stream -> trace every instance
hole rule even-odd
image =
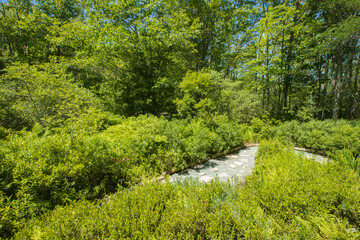
[[[217,177],[221,182],[233,181],[236,179],[242,181],[247,176],[251,174],[255,166],[255,157],[259,146],[251,146],[245,148],[223,156],[218,158],[212,159],[177,173],[170,175],[170,181],[173,182],[181,181],[187,178],[199,179],[200,182],[209,182]],[[299,150],[295,150],[296,153],[304,155],[308,158],[312,158],[317,161],[321,162],[325,162],[326,158],[322,156]]]

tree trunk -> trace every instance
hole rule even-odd
[[[360,53],[357,61],[357,66],[355,74],[354,83],[354,87],[355,91],[356,91],[360,90],[359,88],[358,90],[358,79],[360,67]]]
[[[321,70],[322,56],[321,58],[320,56],[319,61],[317,65],[318,82],[318,91],[317,93],[318,97],[317,101],[317,105],[318,109],[320,107],[321,109],[322,105],[322,68]]]
[[[343,51],[342,49],[342,45],[340,44],[338,48],[337,57],[337,63],[334,81],[334,101],[332,119],[334,120],[338,120],[339,116],[340,103],[342,87],[342,55]]]
[[[292,30],[290,33],[289,42],[287,43],[288,47],[288,49],[286,59],[286,64],[285,62],[286,68],[286,74],[284,79],[283,92],[283,109],[286,113],[288,110],[288,104],[287,99],[292,77],[291,70],[291,65],[294,57],[293,48],[293,43],[295,39],[295,32]],[[294,15],[293,20],[294,25],[296,25],[298,20],[297,14]],[[300,6],[298,5],[300,4],[296,4],[296,9],[298,10]]]
[[[287,99],[288,101],[288,92],[291,79],[290,75],[288,74],[290,73],[287,73],[284,79],[283,88],[283,105],[282,103],[283,112],[287,112],[288,103]],[[289,71],[289,67],[287,70]]]
[[[281,114],[282,112],[281,108],[282,108],[281,98],[282,88],[281,84],[283,80],[283,76],[284,60],[283,55],[284,51],[284,47],[285,33],[283,29],[282,34],[281,49],[280,54],[281,52],[280,70],[280,76],[278,84],[278,95],[277,112]]]
[[[267,33],[266,40],[266,110],[269,111],[270,99],[270,78],[269,67],[270,63],[269,54],[269,40],[268,35]]]
[[[354,89],[352,89],[353,71],[353,62],[355,54],[357,49],[356,45],[357,41],[353,41],[352,43],[351,50],[352,50],[349,57],[347,71],[348,90],[347,103],[347,111],[348,119],[352,119],[353,108],[354,104],[354,90],[357,91]]]
[[[327,85],[329,82],[329,71],[331,67],[330,62],[329,56],[328,58],[326,55],[326,63],[324,72],[324,76],[323,78],[324,82],[322,86],[322,96],[325,97],[326,97],[328,93],[327,90]],[[321,120],[324,120],[325,116],[325,103],[323,100],[321,103],[322,110],[323,108],[321,115]]]

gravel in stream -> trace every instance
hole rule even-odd
[[[253,169],[255,165],[255,157],[258,147],[253,145],[252,147],[248,147],[216,159],[212,159],[203,163],[170,176],[170,181],[178,181],[190,177],[195,179],[199,179],[200,182],[208,182],[217,178],[221,181],[225,182],[232,179],[236,177],[240,180],[243,180],[247,175],[251,174]]]
[[[247,176],[252,173],[252,171],[255,166],[255,157],[259,146],[252,146],[237,151],[219,158],[209,160],[201,164],[196,165],[191,168],[185,170],[181,172],[174,174],[170,176],[170,181],[173,182],[177,181],[181,181],[187,178],[199,179],[200,182],[209,182],[217,178],[223,182],[231,181],[236,178],[241,181]],[[302,154],[309,158],[312,158],[320,162],[325,162],[326,158],[322,156],[302,151],[296,151],[297,153]]]

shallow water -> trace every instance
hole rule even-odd
[[[242,181],[247,176],[251,174],[255,166],[255,157],[259,146],[251,146],[234,152],[215,159],[211,159],[205,162],[194,166],[181,172],[173,174],[169,177],[171,182],[181,181],[187,178],[197,179],[201,182],[209,182],[217,178],[223,182],[232,181],[236,179]],[[326,158],[322,156],[310,153],[303,151],[295,150],[297,153],[313,159],[320,162],[325,162]]]
[[[248,147],[215,159],[212,159],[201,164],[194,166],[179,173],[174,174],[170,176],[170,181],[176,181],[184,179],[190,177],[195,179],[199,179],[200,182],[208,182],[216,178],[223,182],[230,181],[235,178],[241,180],[248,175],[252,173],[252,169],[254,168],[255,164],[255,157],[258,147],[253,145],[252,147]]]

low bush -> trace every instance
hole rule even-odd
[[[359,153],[356,153],[349,149],[344,148],[346,149],[336,151],[336,152],[330,155],[330,158],[339,164],[348,168],[360,174],[360,157]]]
[[[13,136],[2,146],[0,155],[2,168],[0,174],[0,184],[2,192],[11,213],[9,216],[14,220],[13,226],[20,228],[23,220],[36,216],[58,205],[63,205],[74,199],[91,199],[102,197],[105,193],[115,191],[119,180],[123,178],[123,169],[119,166],[121,163],[113,161],[114,157],[106,143],[101,142],[96,139],[88,138],[76,138],[71,141],[69,136],[64,134],[57,134],[49,136],[40,137],[34,137],[32,133],[24,133],[24,136]],[[0,226],[0,233],[7,235],[11,235],[12,228],[8,230],[6,226]]]
[[[291,135],[291,139],[296,145],[328,153],[337,150],[343,149],[344,147],[351,148],[356,152],[360,152],[360,124],[356,121],[347,121],[343,120],[335,121],[332,120],[318,121],[313,120],[305,123],[293,122],[284,123],[276,129],[276,136],[285,138]],[[292,135],[288,133],[292,131]]]
[[[148,168],[158,169],[158,172],[174,169],[178,170],[189,164],[206,159],[209,155],[230,149],[232,147],[243,145],[242,129],[237,124],[232,122],[224,116],[216,116],[211,124],[203,119],[177,120],[169,121],[164,118],[159,118],[152,116],[140,116],[136,118],[129,118],[125,120],[121,124],[110,127],[99,135],[99,138],[108,142],[116,153],[131,161],[134,165],[142,165]],[[162,161],[157,161],[156,157]]]
[[[5,128],[1,126],[0,127],[0,141],[4,139],[9,135],[11,131],[10,130]]]
[[[146,239],[150,238],[161,239],[171,239],[178,238],[182,239],[235,238],[263,238],[267,236],[262,230],[266,227],[271,227],[272,223],[267,221],[264,213],[259,206],[245,195],[239,194],[236,188],[217,182],[207,185],[200,185],[196,182],[188,182],[180,185],[149,183],[136,187],[134,191],[126,190],[117,194],[107,202],[92,204],[85,202],[80,202],[65,208],[58,208],[52,213],[41,220],[33,221],[14,238],[17,239],[28,239],[33,237],[59,239],[93,239],[98,238],[103,239],[107,238],[118,239]]]
[[[264,209],[273,215],[281,218],[287,221],[292,220],[296,217],[318,216],[320,214],[332,214],[338,218],[343,219],[347,219],[352,225],[358,225],[360,221],[359,210],[360,212],[360,191],[358,187],[359,179],[355,173],[340,165],[329,161],[328,163],[321,163],[297,154],[285,147],[279,142],[275,140],[270,142],[266,142],[260,146],[257,160],[257,164],[253,175],[249,177],[249,187],[256,190],[257,199]]]
[[[212,154],[237,146],[242,145],[242,130],[226,118],[218,115],[212,124],[201,119],[179,120],[170,121],[166,119],[153,116],[143,116],[128,118],[118,117],[99,112],[91,116],[86,114],[80,117],[77,122],[66,121],[63,128],[44,128],[39,124],[35,124],[31,132],[23,131],[11,134],[0,142],[0,166],[1,208],[4,213],[1,221],[5,223],[0,226],[0,235],[10,236],[24,225],[24,220],[38,216],[58,205],[64,205],[74,200],[85,199],[90,200],[101,198],[106,194],[116,191],[118,185],[127,186],[138,183],[147,178],[153,178],[163,173],[174,169],[178,170],[189,164],[205,159]]]
[[[131,189],[121,190],[106,200],[91,203],[87,201],[73,202],[70,206],[60,207],[38,219],[28,222],[25,228],[16,234],[15,239],[132,239],[141,238],[172,239],[176,238],[187,239],[357,239],[360,234],[350,230],[359,226],[360,199],[359,178],[352,172],[337,164],[331,163],[323,164],[296,154],[278,141],[261,143],[254,174],[248,177],[244,185],[224,183],[214,181],[208,184],[201,184],[195,181],[171,183],[146,182]]]
[[[306,122],[292,121],[281,123],[270,121],[268,120],[254,119],[251,126],[248,127],[248,131],[251,130],[255,140],[258,141],[275,138],[279,139],[285,143],[292,143],[297,146],[315,150],[315,151],[324,153],[325,154],[329,154],[342,149],[347,148],[355,153],[360,154],[360,122],[356,121],[338,120],[339,121],[327,120],[323,121],[313,120]]]
[[[146,116],[123,118],[103,113],[81,116],[77,122],[67,121],[62,129],[49,129],[35,124],[31,132],[22,131],[16,133],[7,131],[0,145],[0,203],[1,221],[0,232],[2,236],[9,237],[27,225],[26,221],[60,205],[71,203],[73,207],[59,208],[53,214],[64,223],[52,222],[52,215],[31,223],[19,236],[33,236],[40,234],[75,238],[112,237],[116,238],[139,237],[143,231],[147,237],[165,238],[197,236],[201,238],[267,238],[283,236],[290,238],[320,238],[328,236],[335,238],[345,238],[350,235],[343,229],[359,226],[359,180],[357,173],[359,148],[357,140],[359,122],[334,121],[300,123],[295,121],[280,124],[271,120],[254,120],[252,127],[239,126],[224,116],[216,115],[209,119],[168,120],[162,117]],[[157,185],[147,184],[135,188],[134,192],[120,192],[108,203],[99,202],[95,204],[86,201],[102,198],[106,194],[112,193],[120,186],[124,187],[142,182],[170,170],[178,170],[214,154],[243,144],[244,139],[251,135],[264,141],[260,147],[254,174],[247,179],[245,187],[232,187],[218,183],[207,185],[189,182],[187,187],[180,185]],[[295,155],[283,143],[311,148],[336,154],[335,161],[323,164]],[[98,227],[89,218],[99,219],[92,210],[96,212],[100,203],[102,211],[109,206],[104,218]],[[73,216],[65,211],[74,211],[84,222],[64,217]],[[152,196],[159,204],[146,205],[147,196]],[[282,140],[267,142],[263,139],[277,137]],[[119,204],[115,214],[111,204]],[[128,221],[130,215],[134,220],[120,225],[121,221]],[[150,219],[151,215],[158,216],[157,221]],[[157,201],[156,194],[165,196]],[[137,204],[127,203],[127,197]],[[77,224],[94,227],[80,228]],[[192,196],[192,200],[179,196]],[[81,200],[77,205],[73,200]],[[67,231],[68,226],[74,234]]]

